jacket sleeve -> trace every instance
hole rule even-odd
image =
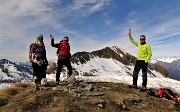
[[[60,43],[55,44],[54,41],[54,39],[51,39],[51,46],[54,47],[59,48],[60,47]]]
[[[44,59],[47,60],[46,53],[46,49],[44,45]]]
[[[138,46],[138,42],[137,41],[133,39],[131,35],[129,35],[129,38],[131,42],[137,46]]]
[[[36,51],[37,47],[35,43],[34,46],[32,48],[32,53],[36,53]]]
[[[45,54],[44,59],[46,65],[48,66],[48,60],[47,59],[45,45],[44,48],[45,53],[44,51]]]
[[[148,55],[145,61],[146,64],[150,59],[152,55],[151,47],[148,43],[147,49]]]

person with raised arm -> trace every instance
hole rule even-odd
[[[151,47],[150,45],[146,43],[146,39],[145,35],[141,35],[140,38],[140,42],[138,42],[135,40],[133,38],[131,34],[131,29],[128,29],[128,35],[131,42],[138,47],[137,59],[136,62],[133,73],[133,84],[128,86],[131,88],[137,88],[137,84],[138,76],[140,69],[142,69],[142,80],[143,80],[142,84],[142,88],[139,90],[142,92],[146,91],[147,87],[147,70],[148,62],[150,59],[152,55]]]
[[[72,74],[72,68],[70,60],[71,55],[70,50],[70,46],[68,42],[69,42],[69,37],[65,36],[62,41],[59,41],[61,42],[55,44],[54,42],[54,38],[51,34],[50,36],[51,40],[51,46],[57,48],[58,61],[57,62],[58,66],[56,74],[56,82],[58,85],[60,81],[59,77],[60,79],[60,73],[63,66],[64,65],[67,67],[68,71],[68,76],[69,78]]]

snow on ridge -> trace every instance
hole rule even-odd
[[[112,46],[114,47],[110,47],[110,48],[122,57],[123,57],[123,54],[122,54],[118,52],[117,53],[117,49],[119,49],[126,54],[127,52],[122,48],[118,46]]]
[[[88,62],[84,64],[80,64],[79,62],[79,65],[73,64],[72,65],[76,70],[82,73],[83,72],[91,72],[97,75],[97,76],[90,77],[88,76],[82,76],[81,74],[78,76],[76,76],[77,81],[78,80],[84,80],[90,82],[112,82],[117,83],[132,84],[132,76],[131,76],[126,72],[132,73],[134,66],[127,66],[115,60],[111,59],[107,59],[96,57],[92,58],[90,58],[90,61],[86,61]],[[150,76],[150,78],[148,73],[148,78],[147,87],[149,88],[153,88],[157,89],[162,87],[163,88],[169,88],[174,91],[180,95],[180,81],[175,80],[167,78],[165,78],[159,73],[153,70],[151,72],[156,75],[156,77]],[[55,74],[47,74],[48,81],[52,80],[55,81]],[[138,86],[140,86],[141,88],[142,83],[142,79],[141,70],[138,79]],[[61,73],[60,80],[66,80],[67,78],[66,71],[65,73]],[[0,89],[9,85],[10,84],[2,83],[4,84],[0,84]],[[0,75],[1,77],[3,73],[1,73],[1,68],[0,70]],[[91,70],[95,70],[96,71],[93,71]]]
[[[110,59],[106,59],[97,57],[95,58],[90,58],[90,61],[89,61],[84,64],[72,64],[73,67],[78,71],[80,75],[84,75],[84,73],[87,73],[92,75],[101,76],[109,76],[107,75],[116,76],[127,76],[132,75],[134,67],[135,66],[128,65],[130,66],[125,65],[120,62],[116,60]],[[155,77],[161,78],[165,77],[161,74],[155,71],[151,71],[153,70],[150,71],[155,75],[152,75],[148,73],[148,77]],[[141,71],[139,72],[140,76],[142,76],[142,72]]]
[[[4,68],[7,69],[12,72],[17,72],[17,68],[12,64],[4,64]]]
[[[82,75],[84,74],[82,73],[88,72],[86,73],[91,73],[95,75],[105,75],[105,76],[110,74],[113,75],[120,73],[125,74],[127,74],[125,70],[123,69],[125,69],[124,65],[118,62],[115,61],[117,60],[107,59],[101,58],[95,57],[97,58],[91,58],[90,61],[89,61],[85,64],[78,65],[74,64],[72,65],[78,72],[79,70],[79,74]]]
[[[161,58],[157,59],[158,61],[167,62],[165,63],[170,63],[179,59],[180,59],[180,58],[174,57],[169,57],[167,58]]]
[[[157,60],[151,59],[149,62],[153,64],[157,63]]]
[[[175,79],[163,78],[148,78],[147,87],[148,88],[153,88],[157,89],[162,88],[168,88],[180,95],[180,81],[174,80]],[[88,77],[80,76],[76,76],[76,79],[80,80],[84,80],[88,82],[112,82],[117,83],[132,84],[132,76],[113,76],[107,75],[109,76],[102,76]],[[138,82],[137,85],[141,87],[142,85],[142,77],[139,76],[138,78]]]
[[[3,79],[9,79],[9,78],[5,73],[4,74],[0,68],[0,70],[0,80]]]
[[[94,76],[89,77],[91,76],[86,76],[78,75],[80,76],[75,76],[76,80],[83,80],[87,82],[108,82],[119,83],[128,84],[128,85],[132,84],[132,81],[133,77],[128,75],[117,75],[108,74],[104,75]],[[163,88],[168,88],[172,90],[180,95],[180,81],[175,80],[173,79],[161,77],[151,78],[153,77],[148,77],[147,88],[156,88],[154,89]],[[49,74],[48,76],[47,74],[48,81],[55,81],[55,76],[57,75],[53,74]],[[61,73],[60,78],[61,82],[62,81],[67,79],[67,73],[65,72],[63,73]],[[137,85],[140,87],[142,86],[142,76],[139,76],[138,79]]]
[[[27,82],[31,80],[32,80],[32,75],[28,72],[31,71],[31,67],[27,66],[29,65],[23,65],[25,64],[21,62],[19,62],[13,63],[7,60],[6,59],[6,63],[2,63],[2,68],[0,68],[0,80],[2,83],[0,83],[0,86],[3,86],[3,83],[8,83],[19,82]],[[29,63],[24,63],[26,64],[27,64]],[[4,84],[6,85],[8,84]]]

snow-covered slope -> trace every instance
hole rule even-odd
[[[170,57],[166,58],[158,58],[157,61],[166,62],[167,63],[171,63],[179,59],[180,59],[180,58],[176,57]]]
[[[169,63],[171,63],[180,59],[180,58],[176,57],[168,57],[166,58],[151,59],[150,62],[150,63],[154,64],[158,62]]]
[[[98,50],[90,52],[78,52],[72,55],[71,62],[72,62],[72,66],[74,70],[78,75],[77,77],[87,77],[85,78],[94,77],[104,77],[112,81],[113,80],[119,80],[119,78],[124,78],[124,82],[126,79],[126,77],[130,79],[132,81],[132,75],[136,59],[135,57],[128,53],[124,50],[123,49],[116,46],[112,46],[114,47],[108,47]],[[0,60],[0,78],[1,84],[4,84],[12,82],[24,81],[27,82],[32,80],[32,70],[31,65],[29,62],[25,62],[13,63],[5,59],[1,59],[3,60]],[[161,79],[165,77],[171,77],[169,73],[161,66],[150,66],[149,64],[148,69],[148,78],[157,78]],[[55,80],[55,73],[51,74],[47,74],[47,78],[50,80]],[[66,76],[66,72],[63,72],[61,76],[61,80],[65,79]],[[140,79],[142,74],[140,70],[140,77],[139,75]],[[101,81],[101,78],[97,80]]]
[[[113,47],[109,47],[96,51],[90,52],[92,53],[86,52],[80,52],[76,54],[74,54],[72,58],[77,58],[72,60],[73,64],[72,65],[76,70],[79,74],[76,78],[76,79],[89,81],[102,82],[114,82],[119,83],[132,84],[132,75],[134,67],[135,61],[135,57],[134,57],[125,51],[121,48],[115,46]],[[149,64],[148,71],[148,82],[147,87],[150,88],[157,88],[155,89],[162,88],[168,88],[174,91],[179,94],[180,94],[180,81],[168,78],[166,77],[171,77],[169,73],[163,67],[159,65],[155,65],[151,66],[151,64]],[[138,79],[138,86],[142,86],[142,75],[141,70]],[[64,77],[61,78],[64,79]]]
[[[1,59],[0,62],[0,82],[1,82],[0,84],[1,86],[4,85],[15,82],[28,82],[32,80],[32,70],[31,66],[27,65],[29,64],[18,63],[14,63],[6,59]]]
[[[171,57],[167,58],[160,58],[156,60],[151,60],[150,63],[153,64],[160,65],[164,67],[171,75],[172,73],[172,75],[175,79],[180,80],[180,68],[179,70],[180,66],[180,58],[176,57]]]
[[[91,58],[87,63],[83,64],[73,64],[73,67],[78,71],[80,75],[85,76],[106,76],[111,75],[113,77],[117,75],[118,76],[132,76],[133,71],[134,67],[133,65],[125,65],[118,61],[113,59],[107,59],[96,57],[95,58]],[[148,77],[154,77],[163,78],[164,76],[158,72],[154,70],[152,70],[148,69],[152,72],[148,73]],[[140,75],[142,75],[141,71],[140,70]]]
[[[133,71],[135,62],[135,57],[126,52],[121,48],[114,46],[112,47],[107,47],[103,49],[91,52],[80,52],[76,53],[72,56],[72,60],[73,66],[80,75],[85,76],[104,76],[108,75],[115,76],[115,75],[122,76],[132,76]],[[148,77],[156,77],[161,78],[168,75],[164,74],[168,71],[161,71],[161,72],[150,66],[148,68]],[[142,74],[140,70],[140,75]]]

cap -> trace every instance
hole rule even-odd
[[[43,39],[43,35],[41,34],[37,37],[37,41],[39,39]]]

